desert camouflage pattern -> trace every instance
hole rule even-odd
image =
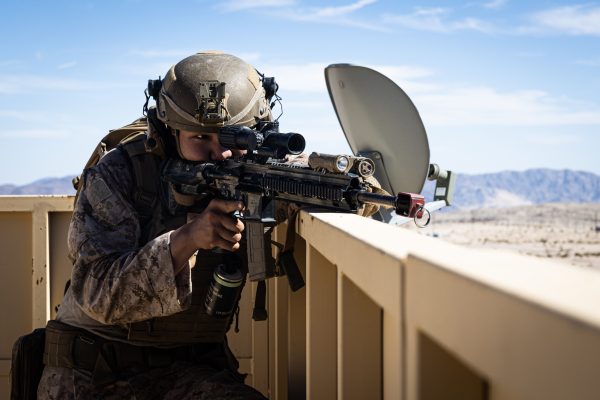
[[[127,379],[119,380],[100,389],[95,388],[86,376],[79,371],[56,367],[46,368],[38,389],[38,399],[58,400],[85,399],[121,400],[125,399],[162,400],[214,399],[245,399],[249,400],[256,399],[265,400],[262,394],[249,386],[244,384],[228,370],[216,370],[207,366],[191,364],[186,362],[177,362],[166,368],[157,368],[146,372],[133,375]]]
[[[140,344],[127,340],[128,323],[171,315],[188,309],[191,303],[192,285],[190,269],[185,267],[178,275],[174,275],[169,245],[169,232],[151,232],[153,239],[144,244],[138,214],[132,204],[131,198],[135,188],[129,161],[123,151],[117,149],[110,152],[94,167],[83,174],[83,189],[76,203],[68,235],[69,256],[73,263],[71,284],[60,306],[56,320],[82,328],[108,339]],[[134,373],[99,390],[90,383],[90,379],[84,372],[58,367],[46,367],[38,388],[38,399],[181,399],[204,398],[264,398],[252,388],[243,384],[233,372],[178,361],[169,367]],[[152,220],[185,220],[185,210],[175,202],[167,189],[163,187],[157,176],[157,184],[161,185],[161,204]],[[159,346],[170,347],[181,343],[163,343]]]
[[[135,189],[129,161],[123,151],[118,149],[108,153],[97,166],[86,171],[83,176],[83,187],[74,210],[68,235],[69,257],[73,263],[71,283],[58,311],[57,320],[75,326],[81,327],[109,339],[127,341],[127,324],[152,318],[170,315],[188,309],[191,299],[191,274],[189,268],[183,268],[179,276],[174,276],[169,246],[169,232],[160,233],[147,243],[143,243],[142,232],[138,215],[130,199]],[[162,207],[155,219],[174,218],[185,211],[171,201],[167,190],[161,190]]]

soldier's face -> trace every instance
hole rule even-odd
[[[236,149],[232,150],[221,146],[218,138],[218,134],[214,133],[204,133],[200,134],[196,132],[181,130],[179,132],[179,144],[181,155],[185,160],[202,162],[213,161],[220,161],[235,156],[239,156],[245,153],[245,151]]]

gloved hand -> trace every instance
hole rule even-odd
[[[293,166],[296,165],[304,167],[308,166],[308,156],[306,153],[302,153],[298,155],[291,155],[289,154],[285,156],[285,164]]]
[[[372,193],[386,195],[390,195],[386,190],[382,189],[380,184],[374,176],[370,176],[362,179],[367,183],[368,188],[367,190]],[[363,204],[363,206],[358,210],[357,214],[365,217],[369,217],[373,215],[379,211],[380,206],[375,204]]]

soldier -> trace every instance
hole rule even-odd
[[[235,56],[205,51],[185,58],[170,69],[164,79],[151,85],[157,102],[148,112],[149,134],[134,136],[103,156],[97,164],[83,173],[68,236],[69,255],[74,263],[71,280],[55,321],[50,321],[46,329],[45,368],[38,389],[38,399],[190,399],[194,398],[265,399],[259,392],[243,383],[243,376],[237,372],[238,363],[227,346],[226,335],[235,314],[220,318],[208,315],[203,303],[215,266],[223,261],[223,255],[211,250],[216,248],[239,253],[244,225],[231,214],[244,208],[241,202],[206,198],[194,199],[195,218],[190,218],[189,207],[176,198],[169,186],[160,176],[160,168],[166,158],[177,157],[191,161],[216,161],[243,154],[241,150],[233,150],[222,147],[217,136],[219,127],[234,124],[249,126],[273,119],[262,77],[254,68]],[[246,257],[228,258],[229,263],[240,263]]]

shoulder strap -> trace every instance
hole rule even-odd
[[[131,162],[133,170],[135,183],[134,202],[136,208],[142,218],[142,224],[145,224],[152,216],[155,208],[158,202],[158,192],[157,179],[159,172],[160,157],[148,151],[145,146],[145,135],[139,134],[126,139],[120,146],[127,154]]]
[[[158,200],[157,178],[161,159],[157,154],[148,151],[145,144],[148,127],[148,119],[144,117],[138,119],[127,125],[110,131],[98,144],[92,153],[85,166],[84,171],[89,168],[95,166],[106,153],[119,146],[125,151],[131,162],[135,181],[134,204],[140,214],[143,225],[150,220]],[[81,181],[81,174],[72,180],[76,190],[75,201],[78,197],[82,186]]]
[[[84,170],[97,164],[100,159],[109,151],[118,146],[122,142],[134,134],[145,131],[148,126],[146,118],[139,118],[131,123],[120,128],[109,131],[98,144],[92,153],[85,166]]]
[[[83,170],[85,170],[96,165],[103,156],[109,151],[113,149],[129,138],[147,130],[148,126],[147,119],[144,117],[138,119],[127,125],[120,128],[109,131],[109,133],[102,138],[90,156]],[[75,201],[77,200],[81,189],[81,175],[77,175],[72,181],[73,185],[76,190]]]

